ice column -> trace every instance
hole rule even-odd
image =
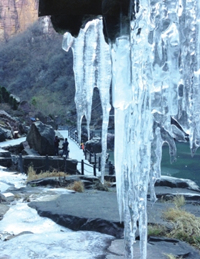
[[[77,112],[77,123],[79,139],[79,143],[81,140],[81,124],[83,116],[85,116],[87,120],[88,136],[90,136],[90,131],[89,126],[91,118],[92,96],[95,82],[94,71],[95,50],[96,44],[96,39],[94,31],[94,24],[88,23],[85,28],[80,30],[79,36],[77,38],[73,38],[69,33],[64,34],[63,47],[64,50],[68,50],[70,46],[72,47],[74,60],[74,71],[76,86],[75,100]]]
[[[68,51],[70,47],[73,49],[75,84],[76,88],[75,100],[77,112],[77,122],[79,141],[81,141],[81,124],[83,116],[86,116],[87,122],[88,135],[90,138],[90,126],[92,102],[93,88],[98,86],[100,95],[103,115],[102,132],[102,145],[101,168],[101,181],[104,182],[104,176],[107,148],[107,132],[109,119],[110,105],[110,93],[109,95],[111,80],[111,62],[109,45],[104,41],[102,18],[89,21],[84,28],[80,30],[80,32],[77,38],[72,37],[70,33],[65,33],[63,40],[63,50]]]
[[[200,95],[199,80],[199,73],[200,69],[199,64],[200,35],[200,13],[199,15],[200,8],[200,4],[198,0],[192,0],[190,1],[182,0],[182,12],[180,18],[180,39],[181,43],[180,56],[180,69],[181,81],[179,85],[179,110],[178,114],[176,118],[184,129],[189,135],[190,139],[190,145],[192,156],[200,144],[200,108],[199,99]]]
[[[137,19],[131,23],[131,32],[129,37],[127,37],[127,44],[123,43],[116,48],[117,56],[119,55],[117,67],[122,63],[124,67],[124,71],[120,74],[120,68],[113,75],[114,79],[116,74],[124,80],[112,87],[114,90],[113,95],[115,111],[115,138],[117,143],[120,137],[123,138],[123,154],[119,154],[117,150],[115,152],[117,159],[116,165],[117,183],[118,198],[121,212],[123,211],[125,228],[124,238],[126,258],[133,258],[134,252],[135,233],[139,225],[141,258],[146,258],[147,230],[147,216],[146,209],[149,175],[151,164],[151,147],[153,119],[151,111],[152,69],[152,62],[151,47],[148,42],[149,24],[149,5],[148,1],[141,1],[140,10]],[[119,80],[113,80],[115,85]],[[120,39],[119,37],[116,42],[116,46]],[[122,156],[120,161],[117,156]],[[123,127],[120,125],[123,120]],[[120,98],[117,100],[117,95]]]
[[[97,74],[97,86],[99,90],[102,108],[103,117],[102,124],[102,137],[101,141],[102,145],[101,168],[101,182],[104,183],[104,174],[106,161],[107,147],[107,132],[109,120],[110,104],[110,96],[111,74],[111,58],[109,45],[105,42],[104,36],[102,32],[103,32],[103,27],[102,20],[98,20],[98,28],[97,49],[97,58],[96,62]]]

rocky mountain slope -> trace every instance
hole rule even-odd
[[[43,20],[40,19],[23,32],[13,37],[6,42],[0,45],[0,86],[4,87],[13,94],[20,98],[20,106],[25,112],[27,117],[38,117],[39,111],[45,117],[57,118],[63,124],[76,124],[76,112],[74,100],[75,92],[75,86],[73,68],[73,62],[72,53],[70,50],[68,53],[62,50],[62,35],[56,33],[50,23],[49,25],[48,32],[44,33]],[[93,108],[93,113],[92,117],[93,123],[98,118],[100,118],[102,113],[98,90],[94,89]],[[5,109],[4,108],[0,102],[0,109]]]
[[[7,42],[0,45],[0,85],[4,87],[13,94],[18,96],[21,102],[27,102],[30,108],[37,113],[38,111],[42,112],[44,116],[62,116],[71,121],[71,111],[73,115],[75,109],[74,98],[75,91],[73,73],[72,53],[67,53],[63,51],[61,47],[62,43],[62,36],[50,29],[50,33],[43,34],[43,28],[41,25],[41,21],[37,21],[30,27],[22,33],[15,36]],[[30,114],[30,116],[34,116],[34,114]]]
[[[76,124],[76,112],[74,100],[75,92],[75,87],[73,69],[73,60],[71,50],[67,54],[62,48],[62,35],[56,33],[51,24],[49,17],[38,18],[38,0],[1,0],[0,6],[0,86],[5,88],[12,94],[20,98],[20,104],[19,108],[23,110],[26,118],[33,117],[44,117],[57,118],[60,124]],[[94,89],[92,123],[96,123],[96,118],[101,118],[102,109],[101,108],[98,89]],[[8,108],[4,104],[0,103],[0,109]],[[13,117],[17,115],[15,110],[15,114],[11,114]],[[22,120],[26,119],[22,116]],[[9,113],[11,111],[5,110]]]
[[[27,29],[29,25],[30,25],[38,19],[38,0],[1,0],[0,3],[0,40],[7,40],[13,36],[17,33],[22,32]]]

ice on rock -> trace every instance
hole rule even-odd
[[[77,38],[73,38],[69,33],[65,34],[63,40],[63,49],[68,50],[71,45],[74,55],[74,69],[76,85],[76,104],[78,116],[77,124],[80,132],[82,116],[86,117],[88,121],[88,133],[89,127],[93,87],[99,87],[103,113],[102,138],[102,151],[104,159],[102,165],[102,183],[104,178],[104,171],[106,148],[106,141],[110,107],[109,89],[112,80],[112,98],[115,111],[115,165],[117,184],[117,195],[119,207],[119,214],[125,225],[124,233],[125,247],[125,255],[127,259],[134,258],[134,249],[135,233],[139,224],[141,252],[140,259],[147,259],[147,217],[146,206],[148,189],[152,202],[156,201],[154,186],[156,180],[161,174],[162,144],[167,143],[169,147],[169,151],[172,163],[176,158],[176,150],[175,139],[179,141],[185,141],[185,134],[189,135],[191,152],[193,155],[200,144],[200,87],[199,83],[200,75],[200,0],[144,0],[136,1],[132,0],[130,6],[133,18],[130,24],[130,31],[129,35],[120,34],[116,41],[109,46],[104,42],[102,18],[91,21],[81,30]],[[172,118],[180,127],[171,124]]]

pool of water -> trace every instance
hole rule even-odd
[[[192,158],[190,151],[189,144],[187,143],[176,143],[177,149],[177,157],[176,161],[171,164],[170,162],[169,151],[168,145],[163,145],[163,151],[161,167],[162,175],[166,175],[175,177],[179,178],[190,179],[194,181],[199,187],[200,185],[200,149],[198,149],[196,153]]]
[[[199,187],[200,185],[200,149],[197,150],[196,154],[192,157],[190,152],[189,143],[180,143],[176,142],[177,150],[177,157],[176,161],[171,164],[170,162],[169,149],[167,144],[163,144],[163,150],[161,166],[161,171],[162,175],[172,176],[174,177],[193,180]],[[110,156],[109,155],[109,159],[113,164],[114,162],[114,152],[109,152]]]

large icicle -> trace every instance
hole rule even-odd
[[[107,148],[107,133],[109,120],[110,104],[110,95],[111,73],[111,61],[110,50],[109,46],[105,41],[103,33],[103,26],[102,19],[101,19],[99,20],[98,21],[98,28],[97,49],[97,61],[96,59],[97,65],[96,63],[97,71],[97,86],[99,89],[103,115],[102,130],[102,137],[101,141],[102,145],[101,168],[101,182],[104,183],[105,166],[106,162]]]
[[[95,85],[95,66],[97,38],[96,21],[88,22],[84,29],[81,29],[79,34],[77,38],[72,38],[71,34],[67,33],[64,35],[63,44],[63,49],[67,51],[71,45],[73,51],[74,63],[74,69],[76,90],[75,99],[76,106],[77,112],[77,122],[79,137],[79,143],[81,140],[81,124],[83,116],[85,116],[87,121],[88,138],[90,138],[90,129],[91,111],[92,103],[93,89]]]
[[[79,141],[81,141],[81,124],[83,116],[85,116],[87,120],[87,124],[88,136],[90,136],[90,126],[93,88],[98,86],[100,95],[103,113],[102,134],[102,140],[101,138],[102,145],[101,168],[101,180],[104,184],[104,174],[106,161],[107,149],[107,132],[109,119],[110,105],[110,92],[111,76],[111,61],[109,45],[104,41],[102,18],[90,21],[86,24],[85,28],[81,29],[77,38],[73,38],[70,33],[66,33],[63,38],[63,49],[67,52],[71,46],[73,51],[74,63],[74,68],[76,91],[75,99],[77,112],[77,123],[79,135]]]
[[[123,210],[123,191],[124,187],[123,186],[124,182],[123,175],[123,168],[124,154],[126,147],[124,139],[126,132],[125,124],[126,110],[129,106],[132,100],[131,78],[130,67],[130,42],[129,37],[123,37],[118,38],[112,49],[112,65],[113,63],[112,72],[112,91],[113,105],[115,109],[115,167],[117,186],[117,195],[119,207],[120,217],[122,220]]]

